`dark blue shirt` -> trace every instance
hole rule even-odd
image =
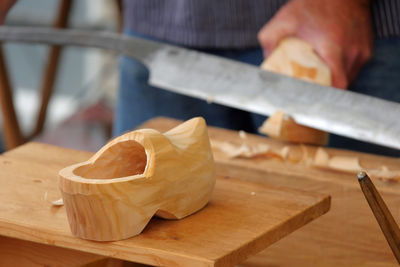
[[[124,0],[124,13],[125,27],[132,31],[158,39],[186,46],[202,48],[246,48],[258,46],[257,33],[260,29],[277,11],[287,0]],[[376,38],[385,38],[395,36],[400,36],[400,0],[375,0],[371,9],[373,26]]]

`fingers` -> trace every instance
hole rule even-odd
[[[360,68],[361,68],[362,64],[359,51],[358,52],[358,47],[354,46],[345,50],[344,62],[346,74],[349,81],[350,84],[356,77]]]
[[[347,75],[345,63],[344,59],[343,48],[333,43],[325,41],[321,39],[317,39],[317,41],[314,41],[312,44],[315,50],[322,60],[327,64],[331,71],[332,75],[332,86],[337,88],[346,89],[349,83],[349,80]]]
[[[2,25],[3,24],[7,13],[11,7],[15,4],[16,0],[0,0],[0,25]]]
[[[267,57],[268,54],[272,52],[282,39],[287,36],[292,35],[295,31],[293,26],[291,20],[285,19],[281,19],[279,11],[270,21],[262,27],[258,34],[258,40],[264,52],[264,57]]]
[[[345,67],[348,79],[350,83],[354,81],[363,65],[371,58],[372,54],[372,43],[368,45],[367,41],[363,42],[360,42],[356,44],[353,45],[352,48],[344,50],[345,56]]]
[[[347,75],[344,69],[343,62],[339,59],[335,58],[331,58],[327,63],[331,70],[332,76],[332,86],[338,88],[343,89],[347,89],[349,82]]]
[[[349,82],[350,84],[353,80],[354,81],[362,66],[364,65],[365,61],[362,56],[361,54],[357,54],[355,58],[347,64],[346,69]]]

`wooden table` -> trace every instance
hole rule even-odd
[[[257,267],[264,266],[398,266],[396,261],[362,193],[355,175],[306,167],[304,165],[268,159],[229,159],[222,153],[214,150],[214,157],[217,163],[217,173],[239,177],[243,179],[259,182],[265,184],[318,192],[331,195],[332,199],[332,206],[330,212],[272,245],[265,250],[250,258],[239,266]],[[377,168],[384,165],[393,170],[400,169],[400,159],[337,149],[327,149],[330,155],[351,156],[358,157],[362,166],[369,168]],[[377,180],[373,180],[396,221],[400,223],[400,183],[387,183]],[[237,132],[209,127],[210,140],[238,142],[239,137]],[[177,121],[163,118],[158,118],[146,123],[145,127],[153,127],[162,131],[170,128],[177,124]],[[248,135],[248,143],[265,143],[276,148],[282,147],[287,144],[259,136]],[[311,155],[316,151],[314,147],[306,146],[307,151]],[[246,176],[242,175],[245,171]]]
[[[222,172],[224,165],[218,166],[220,170],[212,200],[204,209],[182,220],[171,220],[153,219],[142,234],[132,238],[115,242],[94,242],[80,239],[71,235],[68,224],[64,207],[53,207],[50,202],[59,198],[57,173],[62,167],[88,159],[91,153],[66,149],[38,143],[28,143],[0,156],[0,266],[43,265],[73,266],[88,264],[95,266],[123,265],[127,262],[107,260],[111,258],[154,265],[171,266],[232,266],[239,263],[328,211],[330,207],[330,197],[325,194],[253,182],[244,169],[234,175]]]

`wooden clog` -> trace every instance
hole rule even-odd
[[[60,179],[59,183],[67,213],[70,226],[72,233],[81,238],[100,241],[107,241],[124,239],[140,234],[153,215],[168,219],[180,219],[193,213],[204,207],[210,199],[215,183],[215,168],[206,125],[203,118],[194,118],[163,134],[155,130],[145,129],[129,132],[109,142],[87,161],[67,167],[61,170],[59,174]]]

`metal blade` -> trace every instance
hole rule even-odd
[[[45,28],[0,27],[0,40],[7,41],[18,41],[42,43],[60,45],[73,45],[94,47],[112,50],[143,62],[150,70],[150,83],[155,86],[179,93],[225,105],[265,115],[270,115],[279,110],[291,115],[298,123],[329,132],[394,148],[400,149],[400,125],[397,117],[400,112],[400,104],[356,93],[318,85],[281,75],[261,70],[254,66],[174,46],[112,33],[75,30],[60,30]]]

